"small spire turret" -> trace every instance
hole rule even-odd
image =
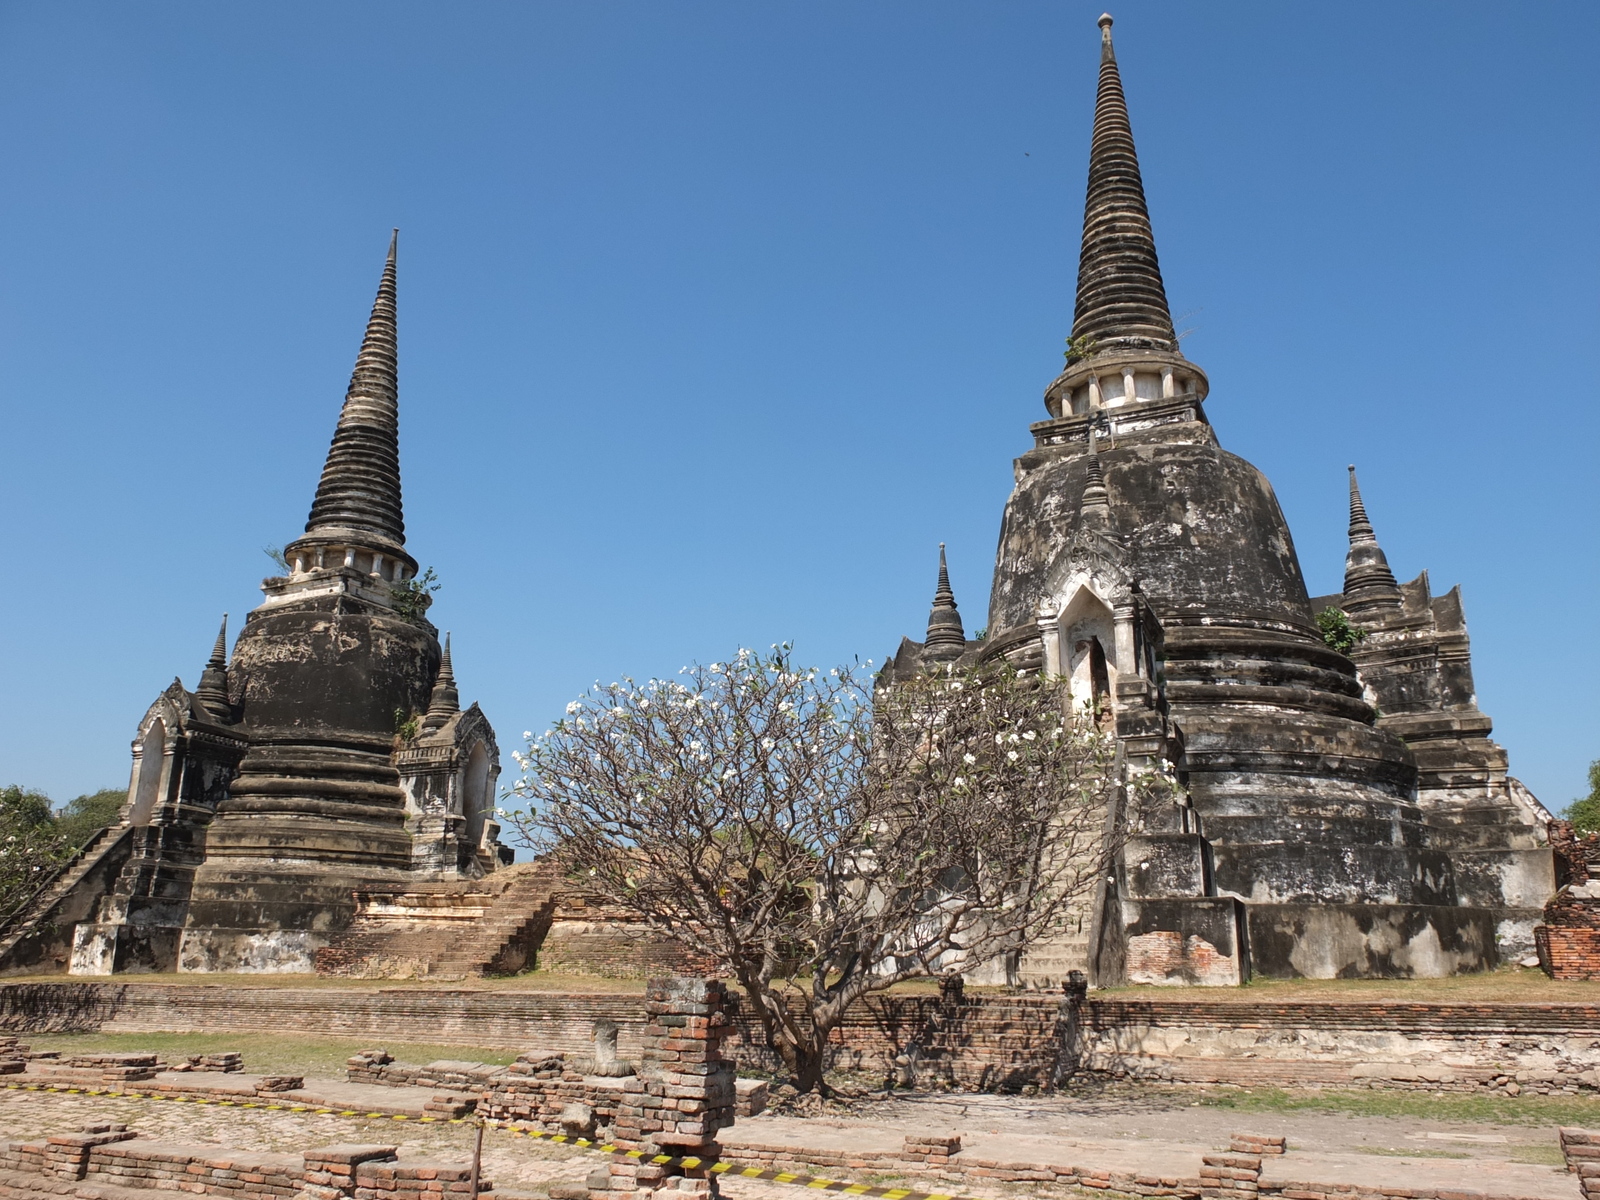
[[[1103,530],[1108,529],[1110,524],[1109,494],[1105,484],[1103,469],[1094,435],[1091,430],[1088,460],[1088,471],[1080,505],[1080,520],[1085,526]]]
[[[928,622],[924,645],[936,657],[956,657],[966,649],[966,639],[963,623],[950,585],[944,543],[941,542],[937,588]]]
[[[431,732],[443,727],[460,709],[459,695],[453,673],[449,633],[447,631],[438,675],[430,696],[429,707],[420,727],[424,733]]]
[[[210,657],[203,671],[194,694],[194,705],[200,715],[222,722],[231,722],[233,714],[227,673],[227,644],[226,639],[228,614],[224,613],[219,631]]]
[[[1349,540],[1344,583],[1344,609],[1352,616],[1385,610],[1400,609],[1401,603],[1399,587],[1376,537],[1361,496],[1354,464],[1349,466],[1350,517],[1348,531]]]

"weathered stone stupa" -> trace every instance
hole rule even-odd
[[[985,640],[964,642],[944,571],[925,643],[902,642],[889,675],[1005,656],[1021,668],[1071,676],[1074,697],[1099,713],[1110,711],[1129,766],[1173,765],[1190,799],[1176,812],[1126,814],[1131,841],[1079,947],[1039,947],[1017,968],[1023,978],[1058,978],[1072,964],[1103,981],[1236,983],[1252,974],[1317,976],[1440,975],[1494,965],[1498,954],[1525,954],[1538,907],[1554,887],[1540,807],[1512,780],[1473,698],[1458,594],[1431,600],[1425,579],[1398,589],[1374,543],[1353,540],[1346,595],[1310,601],[1288,527],[1268,481],[1255,466],[1222,449],[1205,413],[1208,377],[1181,353],[1169,311],[1112,40],[1105,15],[1077,291],[1067,367],[1044,392],[1049,418],[1031,426],[1035,445],[1015,461],[1015,486],[1002,521]],[[1332,603],[1370,634],[1353,660],[1326,643],[1313,614]]]
[[[499,755],[492,728],[475,705],[462,713],[452,668],[426,613],[431,599],[405,543],[399,463],[396,283],[396,250],[393,242],[304,533],[282,552],[288,573],[262,581],[265,600],[247,619],[227,662],[225,627],[193,694],[175,680],[145,715],[135,739],[132,783],[122,820],[88,847],[53,886],[0,931],[0,971],[61,966],[65,937],[75,973],[101,974],[127,970],[311,971],[317,951],[354,921],[363,891],[477,877],[510,860],[491,818]]]
[[[243,681],[251,745],[208,831],[206,862],[197,870],[179,962],[185,970],[308,969],[320,936],[353,917],[352,888],[393,878],[411,867],[412,850],[399,774],[392,759],[398,718],[426,710],[442,657],[436,632],[420,611],[401,612],[397,600],[422,608],[422,598],[403,589],[419,568],[405,547],[399,460],[395,250],[393,243],[305,531],[283,551],[291,572],[263,583],[266,600],[249,618],[235,645],[231,670]]]

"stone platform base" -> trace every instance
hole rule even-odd
[[[1448,1090],[1589,1090],[1598,1087],[1600,1003],[1452,1003],[1183,1000],[1153,989],[1148,995],[1095,996],[1076,1007],[1049,996],[972,996],[953,1006],[932,995],[900,995],[870,999],[852,1012],[840,1034],[836,1065],[930,1085],[996,1090],[1046,1085],[1081,1070],[1175,1082],[1444,1088]],[[66,1031],[268,1033],[292,1029],[301,1034],[526,1050],[532,1046],[579,1056],[593,1054],[597,1022],[616,1025],[616,1055],[633,1061],[642,1050],[644,1023],[638,994],[523,992],[485,989],[236,987],[118,980],[114,982],[35,982],[0,986],[0,1030],[33,1034]],[[770,1068],[760,1034],[740,1018],[733,1050],[747,1066]],[[1423,1072],[1448,1073],[1450,1079],[1429,1080]]]

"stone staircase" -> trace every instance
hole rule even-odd
[[[95,905],[130,853],[135,830],[132,826],[116,824],[98,831],[74,856],[18,906],[0,916],[0,974],[35,970],[48,972],[65,968],[65,962],[43,961],[50,957],[40,938],[45,926],[51,926],[51,942],[61,941],[57,926],[69,926],[92,917]],[[65,935],[70,945],[70,928]]]
[[[531,964],[556,907],[561,879],[558,872],[534,869],[517,876],[465,938],[454,945],[451,952],[434,963],[433,974],[472,976],[513,974]]]
[[[505,868],[481,880],[415,885],[409,888],[358,892],[359,914],[355,923],[315,956],[319,974],[388,978],[400,977],[452,979],[514,974],[531,964],[549,926],[565,883],[561,874],[545,863],[527,863]]]

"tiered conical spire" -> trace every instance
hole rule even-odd
[[[385,268],[306,527],[307,534],[328,533],[387,551],[402,550],[405,541],[399,466],[397,368],[396,231],[392,237]]]
[[[429,707],[422,723],[422,732],[431,732],[442,727],[460,710],[459,695],[453,673],[449,633],[447,631],[438,675],[430,697]]]
[[[1072,338],[1092,344],[1096,353],[1125,349],[1155,349],[1176,354],[1178,347],[1158,261],[1123,90],[1111,38],[1112,17],[1101,15],[1102,50]]]
[[[1350,500],[1349,549],[1347,556],[1344,586],[1344,609],[1352,615],[1384,609],[1398,609],[1401,605],[1400,594],[1397,582],[1378,543],[1362,499],[1354,465],[1348,467]]]
[[[229,688],[227,672],[227,614],[225,613],[210,657],[203,671],[194,694],[194,704],[201,714],[215,720],[230,721],[233,714],[228,692]]]
[[[966,642],[964,628],[950,584],[944,546],[941,542],[937,588],[928,623],[924,646],[929,650],[948,654],[953,651],[952,657],[965,650]]]

